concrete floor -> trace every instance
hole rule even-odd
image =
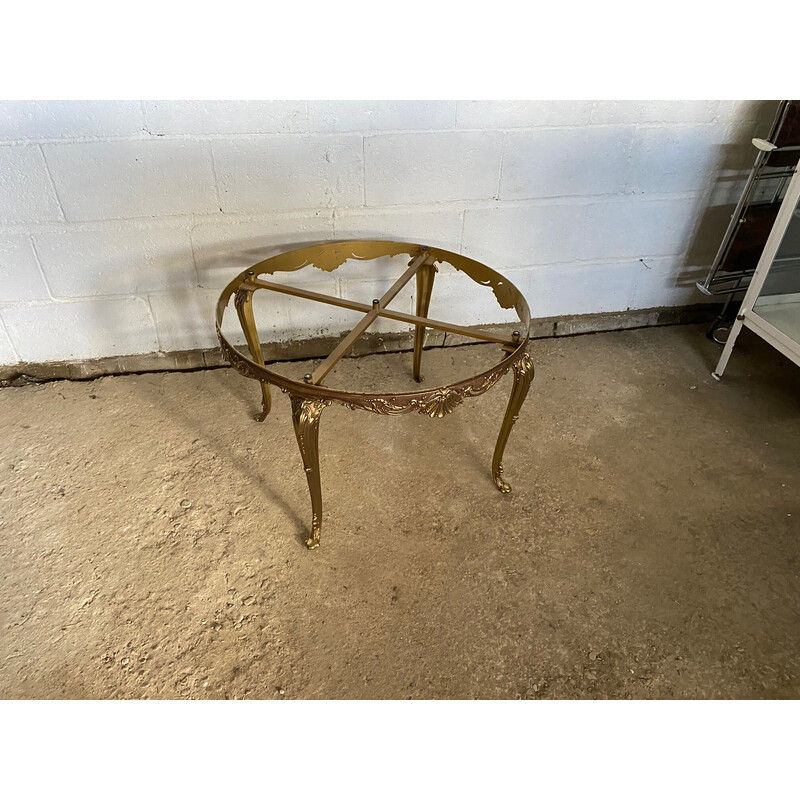
[[[0,390],[0,544],[3,553],[0,590],[0,697],[21,698],[796,698],[800,695],[800,370],[744,330],[723,384],[710,378],[719,350],[695,325],[535,341],[530,349],[538,373],[504,458],[512,495],[500,495],[488,469],[511,378],[439,421],[414,414],[392,419],[334,406],[322,414],[321,443],[325,513],[322,548],[310,553],[303,546],[311,511],[285,395],[277,393],[269,421],[256,424],[257,386],[229,369],[104,378],[88,382],[60,382]],[[493,363],[495,345],[427,350],[424,373],[443,382]],[[372,385],[410,372],[410,353],[349,359],[341,366],[342,379]]]

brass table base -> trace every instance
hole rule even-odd
[[[293,424],[310,492],[312,508],[311,534],[305,542],[309,550],[319,547],[322,517],[322,499],[318,444],[319,424],[323,409],[334,403],[387,416],[415,412],[439,419],[455,410],[466,398],[486,393],[507,371],[513,371],[513,385],[492,459],[492,474],[496,487],[506,494],[511,488],[503,477],[502,457],[512,428],[516,422],[534,374],[532,362],[526,351],[529,336],[530,314],[525,298],[509,281],[483,264],[456,253],[409,243],[358,240],[333,243],[286,252],[262,262],[237,276],[225,289],[218,300],[216,320],[217,333],[224,356],[241,374],[261,382],[262,412],[256,419],[263,422],[271,409],[270,383],[290,395]],[[503,356],[497,365],[479,375],[454,384],[431,389],[395,394],[350,392],[324,386],[322,381],[378,316],[414,324],[413,377],[419,382],[426,327],[443,330],[502,345]],[[266,368],[253,311],[253,292],[264,289],[364,312],[365,316],[318,367],[300,383]],[[427,318],[438,263],[448,263],[478,283],[491,288],[502,308],[515,308],[525,332],[515,331],[510,339],[488,332]],[[349,259],[367,260],[407,253],[412,258],[406,271],[381,298],[369,305],[263,280],[260,275],[296,270],[310,265],[331,272]],[[222,319],[232,295],[251,358],[237,351],[222,334]],[[416,280],[416,315],[406,314],[387,307],[412,277]]]

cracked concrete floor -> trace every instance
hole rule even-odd
[[[789,698],[799,697],[800,370],[745,330],[722,384],[709,378],[720,349],[695,326],[649,329],[532,342],[536,379],[506,451],[505,474],[515,491],[504,497],[492,486],[489,465],[511,378],[439,421],[413,414],[391,419],[334,406],[323,412],[320,440],[325,513],[322,548],[310,553],[303,546],[311,511],[285,395],[276,392],[271,418],[256,424],[258,386],[229,369],[102,378],[91,382],[59,382],[0,390],[0,543],[2,547],[0,697],[11,698]],[[423,370],[444,382],[493,363],[495,345],[426,350]],[[347,359],[339,368],[344,380],[375,384],[410,372],[410,353]]]

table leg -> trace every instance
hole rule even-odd
[[[320,415],[325,406],[329,405],[330,401],[312,398],[304,398],[291,394],[292,419],[310,491],[312,507],[312,522],[311,535],[306,541],[306,545],[310,550],[319,547],[322,516],[322,498],[319,465],[318,436]]]
[[[534,373],[533,363],[526,353],[522,358],[513,365],[513,387],[495,449],[492,464],[492,471],[495,484],[500,491],[505,493],[510,492],[511,487],[502,477],[503,468],[502,461],[505,446],[512,428],[518,418],[519,412],[528,392]]]
[[[422,317],[427,316],[430,302],[434,278],[437,268],[432,264],[424,264],[416,274],[416,316]],[[418,382],[422,381],[420,374],[421,361],[426,329],[424,325],[416,325],[414,339],[413,368],[413,377]]]
[[[252,290],[239,289],[235,296],[234,304],[252,357],[261,367],[265,366],[252,307]],[[271,397],[268,383],[261,381],[262,399],[262,413],[256,416],[256,421],[263,421],[269,413],[271,406]]]

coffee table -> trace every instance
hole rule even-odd
[[[513,385],[492,458],[492,474],[496,487],[506,494],[511,488],[503,477],[502,457],[510,433],[526,397],[535,370],[526,351],[530,333],[530,310],[524,297],[513,284],[493,269],[468,257],[442,249],[412,243],[376,240],[347,240],[290,250],[260,262],[236,276],[221,293],[216,310],[216,331],[225,358],[244,376],[260,381],[263,409],[257,420],[264,421],[271,408],[270,383],[290,396],[293,423],[311,496],[312,512],[311,533],[305,543],[310,550],[319,546],[322,521],[322,501],[318,444],[319,420],[324,409],[334,403],[383,415],[417,412],[438,419],[454,411],[466,398],[483,394],[508,372],[513,371]],[[501,345],[498,362],[490,369],[456,383],[401,393],[363,393],[325,386],[325,378],[377,318],[393,319],[414,326],[412,374],[418,383],[426,328],[435,329]],[[253,294],[262,289],[361,312],[365,315],[340,341],[314,371],[298,382],[266,366],[253,311]],[[492,331],[458,325],[427,317],[438,264],[447,264],[493,293],[500,307],[515,310],[520,322],[509,338]],[[331,273],[349,260],[369,260],[408,254],[408,267],[383,296],[367,304],[269,280],[262,277],[311,267]],[[249,352],[249,357],[235,348],[222,333],[223,317],[232,296]],[[390,309],[392,300],[413,278],[416,282],[416,315]]]

